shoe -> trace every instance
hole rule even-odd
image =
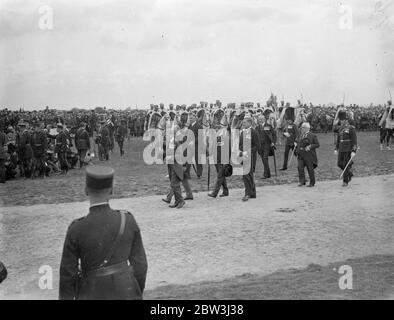
[[[168,204],[170,204],[171,200],[167,199],[168,198],[163,198],[162,201]]]
[[[179,204],[175,207],[178,209],[182,208],[185,204],[185,201],[183,201],[179,202]]]
[[[299,187],[304,186],[305,186],[305,183],[299,183],[298,185]]]
[[[245,202],[249,200],[249,198],[252,198],[248,195],[247,195],[243,197],[242,200],[243,201]]]
[[[383,144],[380,145],[380,150],[383,151],[384,147],[383,148]]]
[[[262,177],[261,179],[264,179],[262,180],[267,179],[268,179],[272,177],[270,176],[266,177]]]
[[[185,200],[193,200],[193,197],[187,197],[185,198],[183,199]]]
[[[343,182],[342,186],[345,187],[349,186],[348,185],[348,182]]]
[[[220,195],[218,196],[220,197],[224,197],[229,196],[229,195],[228,191],[227,193],[223,193]]]
[[[212,194],[214,193],[209,193],[208,196],[214,198],[216,198],[216,195]]]
[[[287,170],[287,168],[286,168],[282,168],[278,170],[283,171]]]
[[[306,187],[314,187],[314,184],[310,184]]]
[[[176,202],[173,204],[168,206],[171,208],[176,208],[180,202]]]
[[[388,150],[391,150],[391,147],[389,146],[388,145],[386,149]]]

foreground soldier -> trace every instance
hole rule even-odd
[[[357,138],[355,128],[354,126],[350,125],[347,116],[346,111],[340,111],[338,115],[339,121],[339,127],[337,130],[338,133],[337,138],[335,150],[335,154],[338,154],[338,159],[337,163],[338,167],[342,170],[346,169],[343,175],[343,186],[346,187],[351,180],[353,175],[352,170],[353,161],[351,159],[355,156],[357,149]]]
[[[86,169],[86,193],[90,199],[90,207],[88,216],[73,221],[68,229],[64,245],[60,269],[59,299],[141,299],[144,290],[147,270],[147,262],[141,236],[140,230],[132,214],[128,212],[111,209],[108,202],[112,193],[114,170],[108,167],[91,166]],[[76,277],[80,270],[81,277]]]
[[[6,268],[2,262],[0,260],[0,285],[7,277],[7,273],[8,273]]]

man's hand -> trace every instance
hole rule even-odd
[[[287,132],[286,131],[283,135],[287,137],[290,137],[290,134]]]
[[[355,151],[351,152],[351,158],[352,158],[357,154],[354,152]]]
[[[336,150],[334,150],[334,155],[337,155],[338,153],[338,151]]]
[[[309,145],[305,147],[305,151],[310,151],[311,150],[311,146]]]

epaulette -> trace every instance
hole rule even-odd
[[[70,226],[77,222],[82,221],[84,218],[85,220],[85,217],[81,217],[81,218],[76,219],[71,222]]]
[[[129,211],[125,210],[116,210],[120,213],[122,213],[131,215],[131,213]]]

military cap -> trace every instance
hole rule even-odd
[[[90,189],[100,190],[104,189],[111,188],[113,184],[114,173],[114,169],[110,168],[111,167],[97,166],[89,166],[86,170],[86,186]]]
[[[59,128],[63,128],[63,124],[61,123],[57,123],[57,127]]]
[[[266,116],[268,116],[271,112],[272,114],[272,110],[268,108],[266,109],[265,109],[263,113],[265,117]]]
[[[18,124],[19,127],[26,127],[27,125],[27,123],[22,121],[19,121]]]

